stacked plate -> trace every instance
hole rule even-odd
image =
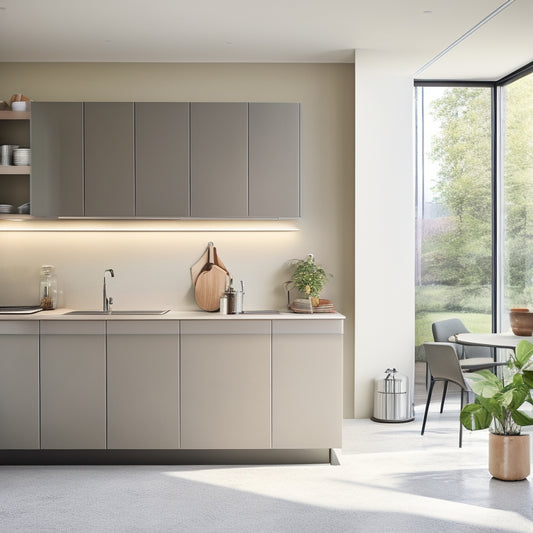
[[[15,209],[13,205],[7,204],[0,204],[0,214],[7,214],[14,213],[15,211]]]
[[[29,166],[31,163],[31,149],[27,148],[18,148],[13,151],[13,161],[14,165],[19,166]]]
[[[316,313],[331,313],[335,312],[335,310],[334,306],[330,300],[322,299],[319,300],[319,304],[318,306],[313,308],[313,312]]]

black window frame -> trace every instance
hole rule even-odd
[[[491,298],[491,312],[492,332],[498,331],[499,324],[500,290],[500,265],[498,260],[500,221],[498,216],[500,199],[499,189],[503,178],[501,168],[502,157],[501,152],[501,118],[502,114],[501,89],[506,86],[533,72],[533,61],[495,81],[478,81],[435,79],[426,80],[414,79],[414,85],[415,89],[419,87],[483,87],[491,89],[491,191],[492,199],[491,203],[492,209],[491,215],[492,259]],[[418,167],[418,158],[417,156],[416,197],[417,203],[419,196]]]

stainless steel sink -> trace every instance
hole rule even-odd
[[[106,316],[129,315],[163,315],[170,311],[168,310],[114,310],[110,312],[94,310],[80,310],[78,311],[71,311],[64,314],[69,315],[97,315]]]

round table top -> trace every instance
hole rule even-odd
[[[533,343],[533,336],[518,336],[511,333],[491,333],[487,334],[469,333],[461,333],[452,336],[448,339],[452,342],[456,342],[459,344],[476,346],[480,346],[515,349],[518,343],[522,340],[526,340]]]

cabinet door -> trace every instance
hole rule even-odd
[[[178,392],[179,374],[178,367],[179,345],[179,321],[109,321],[107,332],[107,402],[108,424],[108,449],[175,449],[179,447],[179,413]]]
[[[32,106],[31,123],[32,152],[31,191],[31,215],[42,217],[71,216],[83,216],[83,104],[74,102],[34,102]]]
[[[249,202],[249,217],[295,218],[300,216],[300,104],[296,103],[251,103],[249,110],[249,163],[250,167],[249,182],[250,189]]]
[[[272,392],[273,448],[327,448],[342,447],[342,340],[343,322],[339,320],[293,320],[279,321],[274,320],[272,326],[273,330],[272,363]]]
[[[271,447],[270,438],[270,321],[223,320],[219,321],[182,321],[181,326],[181,447],[187,449],[263,449]]]
[[[106,372],[105,321],[41,321],[41,449],[106,449],[106,444]]]
[[[217,218],[248,217],[248,103],[191,103],[191,217]]]
[[[35,321],[0,321],[0,449],[39,449],[39,323]]]
[[[167,103],[160,102],[156,103],[135,103],[135,140],[136,190],[136,217],[186,217],[189,213],[189,103]]]
[[[134,128],[133,103],[113,102],[100,103],[92,102],[84,104],[85,130],[85,216],[94,217],[120,216],[127,217],[134,216],[135,212],[134,171]]]

